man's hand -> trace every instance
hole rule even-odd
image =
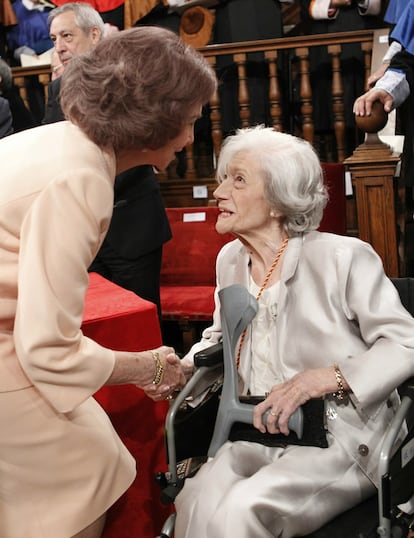
[[[374,102],[379,101],[383,104],[385,112],[389,113],[392,109],[393,105],[393,99],[391,95],[386,91],[381,89],[373,88],[361,96],[357,98],[354,104],[353,111],[356,116],[367,116],[371,115],[372,110],[372,106]]]

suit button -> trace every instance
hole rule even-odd
[[[361,456],[367,456],[369,452],[369,449],[367,445],[363,444],[362,444],[358,446],[358,451]]]

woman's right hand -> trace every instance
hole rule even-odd
[[[159,384],[154,384],[154,375],[152,378],[151,382],[142,386],[141,387],[149,397],[156,401],[168,398],[171,395],[177,390],[181,389],[186,383],[186,378],[183,367],[181,363],[181,359],[176,355],[173,349],[162,345],[161,347],[152,351],[152,353],[158,353],[159,358],[163,367],[163,371],[162,378]],[[153,359],[154,365],[156,361]]]
[[[113,371],[106,384],[109,385],[133,384],[142,389],[154,400],[158,400],[166,398],[176,390],[181,388],[185,385],[186,380],[180,359],[175,353],[173,347],[161,346],[150,351],[136,352],[132,352],[116,351]],[[159,380],[157,380],[157,363],[159,363],[158,370],[159,375],[159,366],[162,366],[162,372]]]

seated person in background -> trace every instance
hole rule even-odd
[[[0,58],[0,95],[8,101],[12,117],[13,132],[17,132],[29,128],[34,127],[36,123],[30,111],[29,111],[19,93],[17,86],[13,84],[13,78],[11,68],[5,61]]]
[[[12,53],[15,60],[20,64],[20,56],[22,53],[35,55],[40,54],[53,47],[52,41],[50,40],[47,19],[49,10],[38,0],[16,0],[13,4],[14,11],[18,20],[18,24],[7,31],[7,41],[8,47]]]
[[[317,231],[327,199],[320,163],[312,145],[301,139],[260,126],[239,131],[224,141],[217,168],[218,186],[214,193],[220,211],[216,226],[218,233],[232,232],[237,238],[223,247],[218,256],[216,302],[213,323],[182,360],[188,374],[195,352],[219,342],[222,336],[218,290],[236,283],[244,285],[258,300],[260,310],[236,349],[240,394],[267,395],[254,411],[254,426],[262,432],[287,434],[289,418],[299,406],[312,398],[325,398],[328,448],[292,445],[276,448],[245,441],[226,442],[194,477],[187,480],[176,500],[177,517],[175,538],[200,538],[233,537],[250,538],[303,536],[317,529],[330,519],[375,493],[379,452],[384,433],[399,403],[396,387],[414,372],[414,320],[402,305],[395,287],[384,273],[382,261],[369,244],[357,239]],[[266,425],[261,422],[262,414],[270,409]]]
[[[11,113],[9,104],[7,100],[0,96],[0,139],[8,135],[13,133],[12,119],[12,115]]]

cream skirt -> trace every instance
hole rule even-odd
[[[94,399],[90,398],[71,413],[57,413],[39,394],[35,388],[30,387],[17,391],[0,393],[0,538],[69,538],[93,522],[115,502],[131,484],[136,474],[135,461],[117,435],[104,411]]]

